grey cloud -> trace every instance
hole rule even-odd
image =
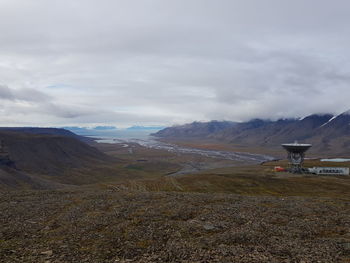
[[[39,112],[45,113],[47,114],[66,119],[72,119],[93,114],[94,112],[88,109],[83,108],[79,107],[75,107],[68,105],[62,105],[55,103],[45,103],[44,105],[43,103],[39,109]]]
[[[17,0],[5,0],[0,2],[0,80],[9,86],[0,86],[0,97],[5,114],[13,114],[24,123],[43,121],[54,124],[79,123],[110,123],[118,126],[139,123],[171,124],[195,120],[221,119],[244,120],[256,117],[267,118],[293,117],[302,116],[316,112],[340,112],[350,107],[347,99],[350,95],[348,86],[350,74],[350,54],[348,50],[350,39],[349,1],[305,0],[220,0],[143,0],[75,0],[29,0],[24,2]]]
[[[7,86],[1,85],[0,86],[0,99],[13,100],[14,100],[14,96],[11,89],[10,90]]]
[[[38,90],[26,88],[27,89],[22,89],[15,92],[15,95],[16,99],[20,100],[36,102],[42,102],[42,101],[46,102],[51,100],[53,98],[47,94],[43,92],[38,91]]]
[[[35,102],[46,102],[51,99],[51,97],[43,92],[34,89],[28,88],[18,89],[10,89],[8,86],[4,85],[0,85],[0,99],[7,100],[15,101],[16,100],[20,101]]]

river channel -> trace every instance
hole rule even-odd
[[[102,143],[120,143],[127,147],[129,143],[136,143],[144,147],[155,149],[164,150],[175,153],[180,154],[194,154],[201,155],[206,157],[213,158],[236,161],[247,163],[260,163],[272,160],[276,158],[266,155],[241,152],[222,151],[216,150],[207,150],[195,148],[186,147],[164,142],[158,141],[154,137],[150,137],[143,139],[130,138],[126,139],[110,138],[102,138],[95,141]]]

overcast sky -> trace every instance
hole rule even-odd
[[[302,117],[312,113],[338,113],[350,109],[350,0],[152,0],[0,0],[0,126],[52,126],[75,125],[79,126],[114,125],[121,127],[132,125],[166,125],[179,124],[196,120],[223,120],[244,121],[254,118]]]

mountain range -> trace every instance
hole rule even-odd
[[[325,114],[314,114],[301,119],[281,119],[276,121],[257,119],[242,123],[222,121],[198,122],[166,128],[152,135],[164,139],[214,141],[235,145],[265,148],[277,148],[283,143],[287,143],[296,141],[306,143],[313,143],[311,153],[316,154],[324,154],[341,156],[350,155],[350,112],[348,111],[339,115]]]

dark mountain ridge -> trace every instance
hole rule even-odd
[[[89,143],[95,141],[91,138],[76,134],[74,132],[64,128],[51,128],[31,127],[0,127],[0,131],[9,131],[23,133],[31,134],[44,135],[56,135],[74,138],[84,142]]]
[[[86,169],[100,165],[107,165],[115,161],[115,159],[101,152],[95,148],[80,140],[80,136],[62,129],[34,128],[0,128],[0,139],[6,150],[6,154],[3,153],[0,157],[0,184],[10,185],[14,186],[24,184],[36,188],[43,185],[48,186],[52,180],[52,185],[57,185],[57,182],[68,183],[71,179],[67,177],[66,173],[75,169]],[[81,183],[85,183],[82,178]]]
[[[218,121],[214,120],[209,122],[193,122],[193,123],[176,126],[165,128],[151,135],[159,137],[183,137],[187,138],[194,137],[205,137],[217,132],[233,127],[237,123],[228,121]]]
[[[350,155],[350,117],[349,112],[345,112],[339,115],[335,116],[331,114],[314,114],[301,119],[282,119],[275,121],[258,119],[226,126],[219,124],[220,122],[214,124],[222,129],[211,130],[207,129],[211,122],[205,123],[194,123],[171,127],[165,129],[154,134],[154,136],[166,139],[176,139],[187,138],[203,140],[214,140],[235,145],[261,147],[272,147],[277,148],[282,143],[298,141],[301,142],[308,142],[314,145],[311,152],[316,153],[321,151],[325,154],[342,155]]]
[[[0,131],[8,131],[24,133],[35,134],[55,135],[60,135],[62,136],[73,137],[77,138],[81,136],[79,136],[72,132],[66,129],[56,128],[50,128],[30,127],[0,127]]]

